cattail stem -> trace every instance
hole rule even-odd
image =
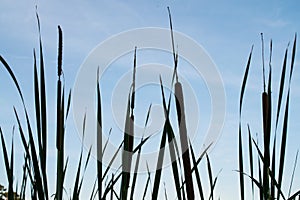
[[[194,191],[191,170],[190,158],[189,153],[188,139],[187,132],[185,116],[184,101],[183,95],[182,86],[180,82],[176,82],[178,83],[175,83],[175,87],[176,105],[177,113],[179,128],[181,144],[182,153],[182,157],[184,168],[184,172],[186,184],[186,189],[188,200],[190,200],[194,199]]]

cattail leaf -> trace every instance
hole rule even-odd
[[[286,103],[284,117],[282,133],[281,143],[280,154],[279,163],[278,180],[278,184],[280,189],[281,187],[283,177],[283,173],[285,160],[286,147],[287,137],[287,129],[288,123],[289,105],[289,100],[290,94],[288,89],[288,91]],[[280,196],[279,191],[277,194],[277,197],[279,200]]]
[[[34,182],[31,183],[34,185],[36,185],[36,188],[39,199],[45,199],[43,185],[41,177],[40,169],[39,167],[38,160],[36,152],[35,145],[33,138],[32,131],[29,120],[28,114],[25,106],[25,112],[27,127],[27,129],[29,137],[29,144],[31,145],[27,146],[27,144],[26,139],[25,139],[23,130],[21,126],[20,122],[16,109],[14,108],[15,115],[18,123],[19,129],[21,136],[22,142],[26,153],[31,159],[33,165],[34,175]]]
[[[120,190],[120,198],[123,199],[127,199],[128,190],[129,186],[130,179],[130,175],[132,156],[133,147],[134,139],[134,108],[135,96],[136,68],[136,49],[135,47],[134,58],[133,74],[132,87],[131,97],[131,101],[130,103],[130,98],[128,96],[128,103],[125,122],[124,141],[124,148],[122,156],[122,178]],[[130,97],[130,92],[129,95]]]
[[[43,146],[42,147],[41,131],[41,127],[40,104],[40,94],[39,90],[38,75],[37,71],[36,56],[35,50],[33,51],[34,59],[34,89],[35,105],[36,123],[37,129],[38,143],[40,152],[42,152]]]
[[[276,167],[276,135],[275,133],[273,145],[272,156],[272,161],[271,168],[274,173],[275,173]],[[273,181],[271,183],[271,197],[275,197],[275,185]]]
[[[131,163],[131,155],[129,155],[132,151],[132,143],[133,137],[131,134],[131,126],[130,107],[130,98],[128,97],[127,109],[126,116],[125,124],[124,139],[124,143],[122,157],[122,178],[120,190],[120,195],[122,199],[127,199],[127,195],[129,184]]]
[[[248,125],[248,144],[249,156],[250,172],[250,176],[253,177],[254,177],[254,168],[253,170],[254,166],[253,159],[252,142],[252,138],[249,123]],[[252,185],[251,183],[252,189],[252,197],[254,194],[254,183],[252,179]]]
[[[174,133],[171,125],[169,120],[166,121],[167,125],[167,132],[169,147],[170,157],[172,161],[172,169],[175,185],[176,190],[178,199],[181,199],[180,186],[179,173],[177,161],[178,160],[176,155],[175,148],[175,144],[176,142]]]
[[[33,162],[34,174],[35,180],[37,185],[38,195],[39,199],[45,199],[49,197],[45,197],[45,193],[42,181],[41,174],[38,162],[37,153],[35,147],[35,145],[32,132],[31,126],[29,120],[28,114],[26,110],[25,113],[27,125],[27,127],[29,138],[30,145],[32,164]]]
[[[140,143],[135,149],[134,151],[133,149],[133,155],[138,149],[138,153],[135,165],[133,181],[132,182],[131,190],[130,199],[134,199],[133,198],[135,187],[137,177],[137,173],[140,160],[141,153],[141,149],[142,145],[152,136],[148,136],[145,140],[142,138]],[[151,109],[152,104],[150,104],[147,114],[145,122],[144,131],[147,125]]]
[[[124,141],[122,141],[118,148],[112,157],[108,165],[108,166],[103,174],[102,181],[102,183],[105,178],[110,168],[109,165],[110,167],[116,158],[124,143]]]
[[[280,112],[281,108],[282,98],[284,89],[285,81],[286,68],[287,62],[287,58],[288,48],[287,46],[285,53],[282,69],[280,81],[279,93],[277,105],[277,110],[276,117],[275,130],[277,130],[279,117]]]
[[[92,191],[90,195],[90,200],[92,200],[96,197],[94,197],[96,192],[95,193],[96,189],[96,187],[98,180],[97,182],[98,177],[97,177],[93,185]]]
[[[243,163],[243,153],[242,138],[241,119],[242,106],[244,94],[248,76],[251,60],[253,48],[253,46],[252,45],[251,49],[247,64],[243,80],[241,90],[240,96],[239,115],[239,138],[238,140],[239,160],[240,184],[241,200],[244,200],[245,198],[244,179],[243,172],[244,174]]]
[[[299,197],[300,199],[300,190],[298,191],[292,195],[292,196],[287,199],[288,200],[293,200],[297,197]]]
[[[110,128],[108,135],[108,137],[105,143],[103,148],[102,155],[104,155],[106,149],[109,141],[110,139],[112,128]]]
[[[135,47],[134,54],[134,60],[133,75],[132,88],[131,103],[131,109],[133,110],[135,106],[135,93],[136,77],[136,53],[137,47]]]
[[[1,138],[2,148],[4,159],[6,171],[8,182],[8,199],[13,199],[13,141],[12,143],[11,156],[10,160],[11,158],[10,165],[9,162],[8,155],[6,146],[3,134],[0,126],[0,132]]]
[[[135,165],[133,180],[132,182],[130,195],[130,199],[133,200],[134,198],[133,199],[135,188],[137,177],[137,173],[140,160],[141,152],[141,148],[139,148],[137,157]]]
[[[144,190],[143,197],[142,199],[144,200],[146,196],[147,191],[149,183],[151,182],[151,175],[148,165],[147,161],[146,160],[147,173],[148,175]]]
[[[213,200],[213,192],[214,188],[213,187],[213,180],[212,176],[213,178],[212,171],[210,161],[210,160],[207,154],[206,155],[207,163],[207,167],[209,179],[210,184],[211,194],[210,196],[212,200]]]
[[[121,172],[118,176],[111,181],[110,182],[106,188],[105,188],[102,199],[106,199],[107,194],[108,194],[112,187],[114,187],[114,186],[118,181],[122,174]]]
[[[159,153],[156,167],[154,183],[152,193],[152,199],[156,199],[158,198],[158,194],[160,183],[162,170],[162,166],[164,157],[164,152],[166,141],[167,129],[166,125],[167,126],[166,122],[165,122],[162,135],[160,146],[160,149]]]
[[[101,101],[101,97],[99,80],[97,77],[97,167],[98,185],[98,194],[99,200],[101,199],[102,191],[102,160],[103,156],[102,139],[102,116]],[[98,69],[97,76],[99,76],[99,67]]]
[[[148,124],[149,119],[152,106],[152,103],[151,103],[148,109],[146,118],[145,122],[145,126],[144,124],[145,128]]]
[[[5,68],[8,72],[10,76],[13,80],[14,83],[16,87],[22,102],[24,108],[25,106],[25,104],[22,92],[16,77],[15,76],[12,70],[8,64],[0,54],[0,60],[2,64],[3,64]]]
[[[88,165],[90,160],[91,152],[92,148],[90,146],[88,153],[85,163],[82,176],[80,182],[78,189],[78,195],[79,197],[80,193],[82,187],[83,181],[87,168]]]
[[[295,34],[293,45],[292,52],[291,64],[289,65],[291,65],[290,69],[289,84],[290,85],[293,72],[295,60],[296,52],[297,35],[298,34]]]
[[[10,178],[9,179],[10,175],[11,177],[10,170],[8,155],[7,150],[4,138],[1,127],[0,128],[1,140],[2,144],[2,148],[4,159],[5,166],[6,170],[6,173],[9,180]]]
[[[249,175],[245,173],[242,173],[242,175],[249,177],[256,185],[258,188],[262,190],[263,188],[263,186],[259,183],[261,182],[257,181],[254,177],[252,177]],[[237,172],[241,173],[238,171],[237,171]]]
[[[71,89],[70,89],[67,101],[66,117],[65,120],[67,120],[69,113],[71,102],[71,96],[72,92],[71,94]]]
[[[200,175],[197,165],[196,159],[192,145],[190,143],[190,146],[192,158],[193,163],[194,167],[192,167],[196,170],[194,170],[195,172],[197,184],[200,196],[200,199],[203,200],[204,200],[204,196],[203,189],[200,177]]]
[[[243,99],[245,90],[248,77],[249,70],[250,68],[251,60],[253,49],[253,45],[252,45],[250,53],[247,64],[246,69],[245,71],[243,80],[240,94],[240,103],[239,108],[240,106],[239,113],[241,117],[242,105]]]
[[[278,186],[280,190],[282,184],[283,174],[285,159],[286,146],[287,134],[288,119],[289,111],[289,106],[290,90],[291,80],[293,72],[294,65],[296,52],[296,46],[297,36],[295,33],[295,35],[292,52],[292,56],[290,68],[290,72],[288,89],[286,102],[285,109],[283,124],[282,133],[281,143],[279,164],[278,181]],[[279,192],[278,191],[277,196],[278,200],[279,200],[280,196]]]
[[[292,174],[289,188],[288,197],[290,197],[292,187],[294,180],[295,171],[297,164],[299,150],[297,150],[297,151],[293,167],[293,170]]]
[[[40,151],[40,155],[41,171],[43,179],[44,189],[46,199],[48,199],[48,187],[46,171],[47,167],[46,163],[47,149],[47,119],[46,98],[46,90],[45,81],[44,62],[43,51],[41,33],[41,29],[39,17],[37,11],[36,13],[37,20],[38,24],[39,40],[40,61],[40,96],[35,98],[40,98],[40,122],[41,130],[42,148],[38,151]],[[35,111],[38,112],[38,110]]]
[[[82,156],[82,152],[81,150],[79,161],[77,168],[76,176],[75,181],[75,182],[73,190],[73,195],[72,199],[74,200],[78,200],[79,198],[78,194],[77,191],[78,193],[79,181],[81,168]]]

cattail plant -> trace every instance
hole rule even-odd
[[[182,158],[184,169],[184,173],[186,184],[186,189],[188,200],[190,200],[194,199],[194,189],[191,171],[191,166],[189,150],[187,131],[186,124],[185,114],[184,101],[184,97],[182,88],[182,84],[178,81],[177,69],[178,59],[178,54],[175,52],[174,39],[172,24],[170,9],[168,7],[170,23],[171,34],[172,44],[174,63],[174,73],[176,77],[175,90],[175,97],[177,114],[177,118],[178,120],[180,137],[182,154]]]
[[[241,90],[240,103],[239,143],[239,163],[240,183],[241,199],[245,199],[244,175],[250,178],[252,183],[252,195],[254,198],[254,184],[256,185],[259,191],[259,199],[281,199],[281,198],[290,200],[295,199],[300,197],[300,190],[291,195],[290,190],[288,194],[287,198],[282,190],[282,184],[286,154],[286,148],[288,129],[289,103],[290,101],[290,88],[294,65],[296,52],[296,35],[293,43],[290,67],[290,72],[288,82],[286,100],[283,117],[280,145],[280,156],[278,162],[279,166],[276,166],[276,139],[280,133],[278,131],[279,117],[281,113],[281,108],[283,96],[283,92],[285,88],[285,84],[288,48],[286,49],[283,64],[280,81],[275,122],[275,126],[272,126],[272,95],[271,97],[272,89],[272,39],[270,45],[269,70],[268,81],[266,84],[264,57],[264,43],[263,34],[261,34],[262,46],[262,57],[263,79],[262,106],[263,145],[263,150],[259,149],[258,142],[252,136],[250,127],[248,124],[248,143],[249,153],[250,175],[243,171],[243,165],[244,161],[243,156],[243,147],[241,125],[241,115],[243,99],[251,60],[252,49],[249,57],[245,73]],[[253,155],[253,148],[252,144],[254,144],[258,157],[258,179],[254,177],[253,168],[254,170]],[[274,140],[271,155],[271,149],[272,127],[274,127]],[[294,173],[293,173],[290,185],[292,184]],[[294,168],[297,162],[297,155],[296,157]],[[276,178],[276,173],[279,176]]]
[[[132,95],[128,97],[128,100],[125,125],[124,140],[124,147],[122,157],[122,178],[120,190],[120,198],[123,199],[127,199],[128,190],[129,186],[130,179],[130,175],[132,156],[133,149],[134,133],[134,113],[135,101],[135,97],[136,65],[136,49],[135,47],[134,56],[133,77],[130,95]]]

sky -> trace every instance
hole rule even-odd
[[[254,45],[253,60],[250,70],[242,116],[243,133],[246,139],[246,126],[248,122],[254,135],[262,136],[261,119],[262,66],[260,33],[264,33],[265,45],[265,59],[267,64],[269,53],[268,46],[271,38],[273,42],[273,92],[274,102],[277,102],[279,80],[284,53],[288,43],[293,41],[294,34],[300,32],[299,15],[300,1],[253,1],[245,2],[229,0],[216,2],[208,1],[153,0],[145,1],[50,1],[19,1],[0,0],[0,53],[11,66],[20,83],[33,122],[33,48],[38,48],[38,33],[36,15],[36,5],[41,23],[41,31],[45,57],[49,122],[48,150],[49,154],[48,168],[52,191],[54,193],[56,151],[55,146],[55,122],[57,42],[57,25],[62,27],[64,37],[63,66],[66,88],[76,92],[78,82],[86,63],[92,59],[92,55],[104,46],[106,41],[115,41],[130,30],[143,30],[150,27],[156,30],[169,28],[167,5],[171,9],[173,25],[179,56],[186,52],[179,33],[186,36],[203,50],[204,62],[208,60],[217,71],[213,77],[220,77],[226,100],[220,100],[219,105],[225,104],[225,116],[221,132],[214,138],[216,142],[209,154],[215,176],[220,171],[215,194],[223,199],[233,199],[232,194],[238,194],[238,170],[238,114],[240,89],[248,56],[252,45]],[[149,104],[153,102],[153,113],[150,118],[154,125],[163,119],[158,77],[161,73],[166,87],[170,85],[170,79],[173,63],[170,52],[156,48],[143,49],[143,40],[155,43],[157,38],[151,39],[151,35],[136,33],[136,43],[125,40],[101,50],[106,54],[124,46],[129,50],[124,50],[112,59],[100,82],[103,95],[104,130],[107,134],[112,126],[111,143],[113,148],[121,142],[121,132],[125,115],[123,111],[126,107],[126,99],[129,91],[133,62],[133,48],[137,46],[137,63],[138,67],[137,80],[141,85],[137,93],[137,106],[136,111],[137,125],[142,134],[144,121]],[[192,127],[194,122],[198,127],[193,145],[199,156],[204,137],[210,125],[214,106],[210,89],[210,78],[194,70],[190,58],[179,58],[179,73],[186,96],[188,129]],[[94,105],[84,105],[84,95],[76,95],[71,108],[71,114],[68,120],[66,138],[66,155],[71,159],[66,180],[66,189],[69,194],[74,181],[72,176],[75,172],[80,150],[82,129],[81,124],[77,121],[82,121],[85,109],[89,113]],[[13,111],[13,105],[22,114],[21,102],[13,83],[4,68],[0,68],[0,122],[7,144],[10,144],[12,129],[16,123]],[[285,182],[289,182],[296,153],[299,148],[299,142],[297,115],[300,110],[298,102],[300,97],[299,56],[297,56],[291,88],[291,102]],[[16,180],[21,174],[23,151],[17,129],[14,135],[15,144]],[[92,160],[86,175],[82,195],[89,195],[94,181],[95,160]],[[172,183],[169,183],[171,168],[166,165],[166,172],[163,177],[170,199],[175,199]],[[156,152],[160,139],[159,130],[145,148],[144,153]],[[4,162],[0,160],[0,183],[6,183]],[[208,184],[205,161],[200,166],[204,181]],[[163,34],[159,48],[165,44],[171,51],[171,40],[166,40]],[[95,81],[96,65],[87,74]],[[85,145],[86,149],[93,141],[93,137],[88,135]],[[300,187],[300,181],[295,179],[293,191]],[[83,105],[78,112],[75,107],[76,101]],[[142,70],[148,66],[151,68],[150,72]],[[200,53],[189,50],[189,55]],[[295,170],[299,178],[300,169]],[[146,129],[146,135],[152,133]],[[142,86],[143,80],[147,86]],[[2,153],[0,159],[4,159]],[[288,183],[284,187],[288,188]]]

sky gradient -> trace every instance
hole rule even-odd
[[[253,58],[246,90],[243,111],[243,130],[249,122],[253,132],[261,136],[261,107],[260,103],[262,88],[261,46],[260,33],[265,33],[265,53],[267,62],[269,54],[268,45],[271,38],[273,42],[273,88],[274,102],[277,101],[279,78],[285,49],[288,43],[293,41],[295,32],[300,33],[299,13],[300,1],[268,1],[262,2],[257,0],[249,2],[229,1],[210,2],[206,1],[181,0],[119,1],[54,1],[50,2],[42,1],[19,1],[0,0],[0,54],[8,61],[21,85],[29,109],[33,114],[33,48],[38,48],[38,33],[35,13],[36,7],[41,21],[41,30],[45,56],[49,121],[54,127],[56,94],[57,24],[62,27],[64,35],[64,59],[63,64],[66,87],[73,88],[77,74],[81,65],[89,54],[97,45],[113,35],[132,29],[150,27],[169,28],[167,5],[171,10],[174,30],[187,35],[203,47],[216,65],[223,80],[226,96],[226,116],[221,136],[210,155],[215,176],[221,169],[216,188],[216,194],[223,199],[239,199],[231,196],[239,193],[238,174],[234,170],[238,169],[237,153],[239,94],[247,59],[252,45],[254,44]],[[297,114],[300,110],[299,101],[300,95],[299,56],[297,55],[291,89],[291,100],[286,171],[285,181],[289,182],[296,152],[299,148],[299,126]],[[6,71],[0,68],[0,124],[8,144],[10,144],[12,127],[16,124],[12,109],[15,105],[21,113],[21,104],[16,90]],[[81,141],[74,123],[73,114],[68,121],[68,127],[66,137],[66,153],[70,158],[70,166],[77,166]],[[112,82],[131,70],[133,53],[121,58],[114,63],[115,69],[111,74],[116,76],[111,79]],[[55,176],[55,135],[54,128],[49,127],[49,176]],[[94,180],[95,165],[93,161],[87,172],[82,194],[89,194]],[[158,54],[153,54],[154,60],[141,53],[137,64],[161,62],[164,57],[160,58]],[[22,157],[22,148],[17,130],[15,134],[16,164]],[[202,79],[198,82],[193,80],[188,72],[183,72],[190,81],[193,88],[200,91],[206,88]],[[76,167],[69,167],[66,184],[68,193],[73,186],[73,176]],[[200,111],[204,116],[209,113],[204,112],[209,100],[207,89],[204,93],[204,100],[199,102]],[[1,152],[0,167],[0,183],[6,183],[5,170]],[[300,189],[300,180],[295,179],[293,189]],[[170,184],[168,196],[173,200],[173,185]],[[207,182],[205,164],[200,167]],[[172,57],[163,63],[172,67]],[[300,177],[300,168],[296,167],[297,176]],[[155,100],[158,105],[161,101],[159,95]],[[49,181],[54,185],[55,179],[50,177]],[[145,113],[141,112],[140,118],[145,119]],[[111,125],[107,125],[103,128],[108,131]],[[145,107],[150,102],[141,102]],[[164,179],[168,183],[168,172]],[[21,168],[15,172],[19,176]],[[107,119],[107,124],[113,122]],[[197,154],[201,150],[198,146]],[[207,127],[203,125],[203,131]],[[207,118],[205,122],[210,123]],[[148,151],[153,150],[149,147]]]

